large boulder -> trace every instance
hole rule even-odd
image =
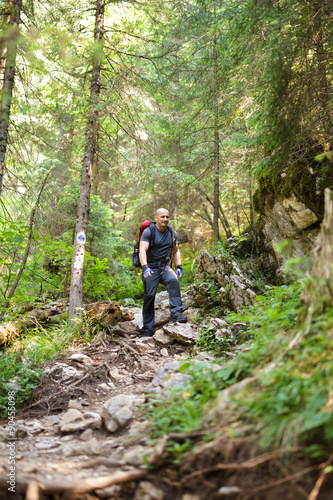
[[[200,251],[198,258],[198,271],[195,278],[195,282],[190,288],[194,303],[198,307],[212,307],[216,305],[220,305],[225,309],[230,309],[240,313],[244,306],[250,306],[254,304],[256,300],[256,293],[252,290],[253,285],[250,279],[244,273],[234,259],[229,256],[218,255],[214,257],[206,251]]]
[[[166,334],[171,337],[175,339],[178,343],[186,345],[195,344],[199,340],[200,336],[197,331],[196,326],[188,323],[184,324],[176,322],[164,326],[163,329]]]

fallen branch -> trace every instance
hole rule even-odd
[[[123,347],[124,347],[135,354],[136,355],[140,355],[140,353],[136,350],[130,346],[125,342],[117,339],[118,340],[114,340],[114,342]]]
[[[35,479],[28,483],[27,493],[32,492],[28,494],[35,496],[26,497],[27,500],[39,500],[39,493],[42,492],[47,494],[52,493],[87,493],[94,490],[106,488],[111,486],[141,479],[147,475],[147,471],[136,469],[126,471],[117,471],[112,474],[111,475],[97,478],[91,478],[77,482],[63,482],[59,483],[55,482],[37,482]],[[0,482],[4,484],[8,478],[1,477]]]

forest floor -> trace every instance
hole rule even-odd
[[[75,347],[68,355],[49,364],[46,375],[27,406],[16,415],[15,468],[15,493],[8,490],[9,470],[8,458],[10,442],[0,442],[0,499],[35,500],[51,499],[86,500],[104,499],[125,500],[155,500],[266,499],[273,500],[282,498],[293,500],[301,499],[328,500],[333,499],[333,484],[328,484],[320,490],[319,496],[309,496],[316,485],[320,464],[311,462],[296,451],[289,456],[288,463],[282,459],[283,451],[279,450],[264,454],[257,449],[255,437],[247,436],[232,440],[225,429],[209,428],[204,433],[215,433],[215,437],[208,441],[203,441],[201,432],[188,436],[196,447],[177,464],[168,453],[166,445],[169,438],[182,443],[186,438],[181,435],[167,436],[155,443],[149,436],[149,427],[137,408],[134,416],[126,427],[111,434],[96,418],[106,401],[117,395],[143,396],[150,390],[152,381],[160,369],[167,364],[187,358],[192,348],[176,344],[164,348],[152,340],[144,342],[133,335],[124,340],[107,337],[98,337],[95,343]],[[87,412],[86,419],[92,418],[93,424],[70,431],[60,428],[67,410]],[[87,355],[79,360],[72,358],[73,353]],[[3,429],[8,423],[2,421]]]

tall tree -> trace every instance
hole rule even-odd
[[[76,320],[83,304],[83,284],[84,262],[87,231],[89,218],[91,185],[93,168],[97,144],[100,95],[102,72],[104,22],[105,0],[96,0],[93,59],[93,63],[90,94],[90,103],[87,122],[85,139],[86,141],[84,158],[82,164],[78,210],[72,261],[70,294],[69,313],[69,318],[71,322]]]
[[[6,60],[1,95],[0,124],[0,197],[2,192],[6,153],[7,149],[8,135],[10,115],[15,76],[16,62],[17,46],[19,34],[19,27],[21,15],[22,4],[22,0],[11,0],[10,2],[6,2],[4,8],[4,31],[7,35],[4,37],[5,45],[1,47],[1,58]]]
[[[216,245],[219,240],[219,219],[220,191],[219,187],[220,177],[220,169],[219,146],[219,107],[218,103],[219,97],[218,66],[217,57],[218,59],[216,44],[216,32],[213,36],[213,50],[214,72],[214,217],[213,221],[214,227],[214,238]]]

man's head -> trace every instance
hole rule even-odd
[[[166,228],[169,222],[169,212],[168,210],[163,208],[160,208],[156,210],[155,215],[155,219],[157,228],[161,231],[164,231]]]

